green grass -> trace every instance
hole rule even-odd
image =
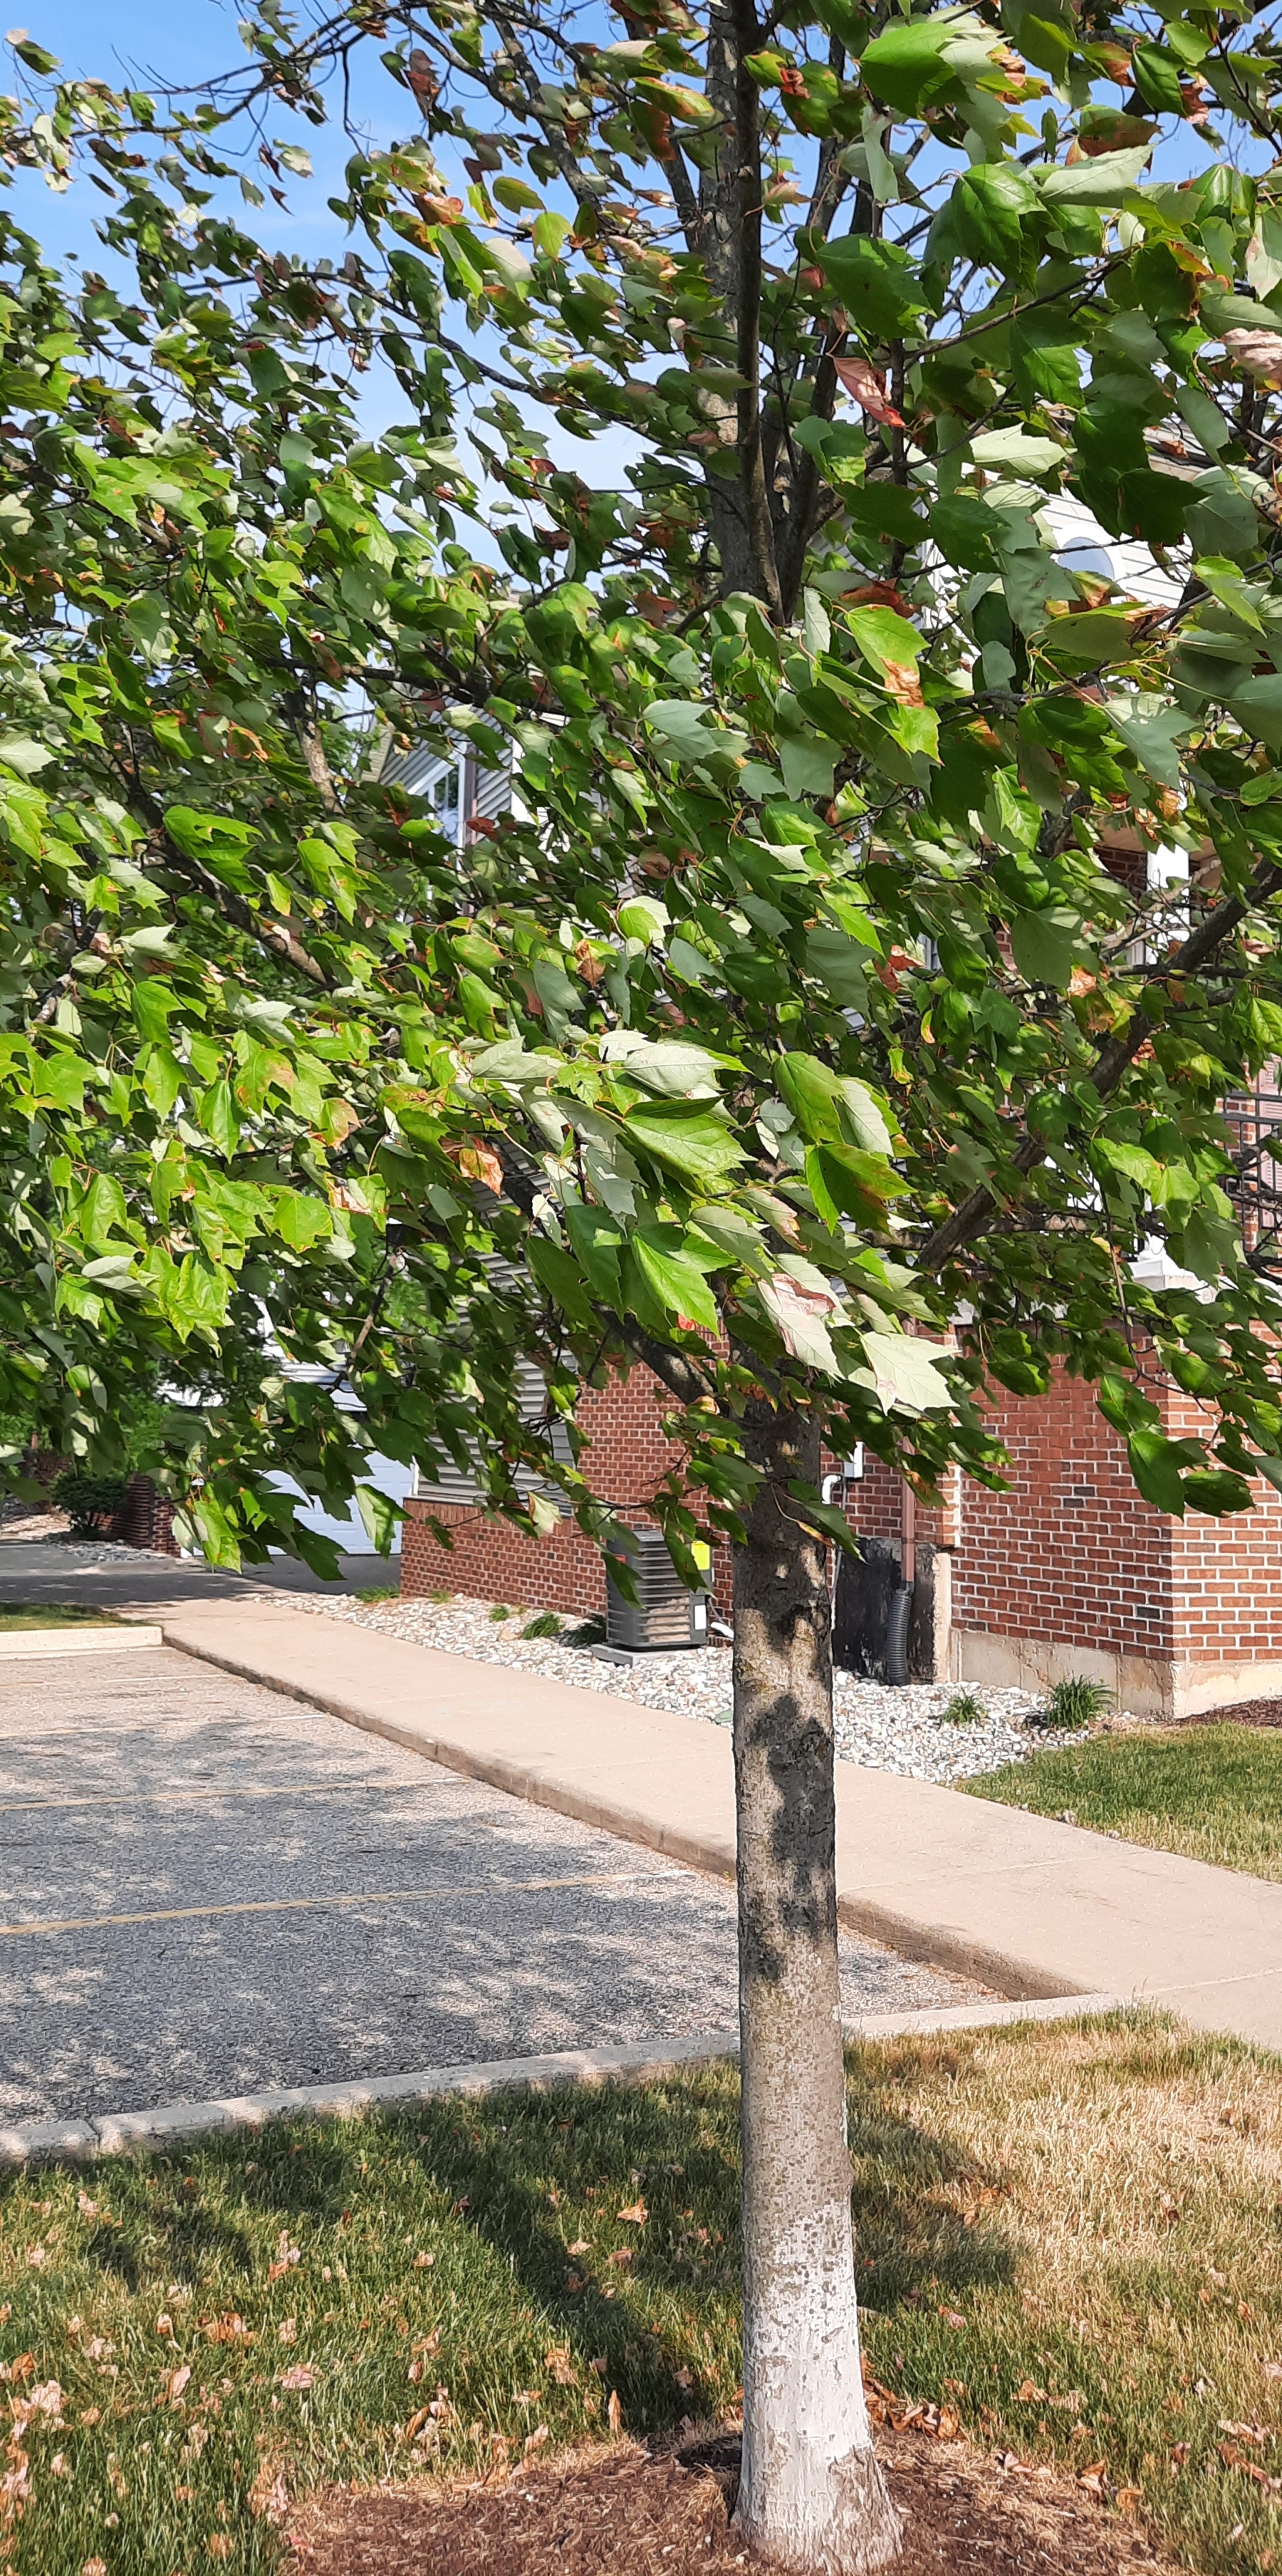
[[[1081,1745],[1047,1749],[963,1784],[970,1794],[1049,1815],[1068,1814],[1076,1824],[1269,1879],[1282,1879],[1282,1731],[1225,1724],[1103,1736]]]
[[[110,1611],[83,1605],[19,1603],[0,1606],[0,1631],[66,1627],[84,1624],[105,1625],[120,1624]]]
[[[657,2086],[456,2103],[343,2125],[274,2125],[258,2137],[0,2183],[0,2347],[9,2404],[59,2383],[62,2422],[39,2410],[16,2442],[29,2461],[29,2496],[11,2534],[17,2576],[75,2576],[95,2557],[115,2576],[193,2576],[214,2555],[242,2576],[268,2576],[285,2546],[258,2506],[279,2476],[293,2494],[320,2480],[371,2483],[515,2460],[545,2426],[548,2448],[600,2431],[612,2388],[634,2434],[731,2408],[739,2380],[737,2081],[729,2065]],[[1282,2384],[1265,2367],[1282,2358],[1282,2066],[1259,2051],[1177,2032],[1153,2016],[906,2041],[851,2052],[851,2112],[860,2275],[870,2367],[893,2390],[954,2405],[977,2443],[1080,2471],[1099,2462],[1164,2546],[1210,2576],[1263,2567],[1276,2540],[1276,2505],[1220,2447],[1275,2474],[1282,2465]]]
[[[399,1586],[365,1587],[358,1591],[356,1597],[362,1604],[374,1604],[401,1599]]]

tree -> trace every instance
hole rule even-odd
[[[1164,1511],[1234,1512],[1282,1474],[1270,1245],[1243,1246],[1222,1104],[1281,1053],[1282,606],[1274,484],[1282,375],[1282,183],[1271,173],[1280,66],[1235,10],[991,6],[933,12],[632,0],[615,27],[531,5],[347,5],[302,28],[266,1],[245,23],[249,62],[198,99],[117,96],[17,44],[30,95],[2,106],[7,162],[102,185],[108,276],[57,277],[12,224],[4,232],[1,1149],[5,1214],[1,1399],[108,1466],[138,1377],[168,1371],[200,1399],[167,1466],[206,1551],[233,1563],[295,1533],[272,1467],[335,1501],[361,1487],[365,1452],[476,1462],[491,1507],[539,1530],[559,1493],[607,1550],[619,1540],[573,1420],[579,1386],[639,1360],[666,1388],[675,1467],[652,1503],[685,1576],[710,1535],[733,1547],[744,2118],[744,2535],[792,2568],[873,2569],[898,2546],[860,2394],[836,1951],[828,1548],[850,1534],[820,1499],[821,1454],[865,1442],[929,1498],[948,1463],[1000,1480],[982,1389],[1042,1390],[1056,1361],[1093,1381],[1146,1497]],[[354,145],[334,212],[350,238],[341,262],[268,252],[230,201],[308,174],[300,135],[369,92],[389,146]],[[459,742],[515,773],[512,812],[454,849],[382,759],[387,745]],[[587,437],[629,431],[635,458],[602,489],[548,455],[552,422]],[[1115,578],[1064,560],[1056,500],[1078,502],[1120,552]],[[1150,1388],[1165,1370],[1205,1406],[1200,1440],[1167,1440]],[[352,1383],[360,1417],[281,1380],[281,1349]],[[1120,828],[1169,856],[1151,885],[1101,864]],[[398,387],[407,425],[369,433],[361,381]],[[518,1367],[532,1357],[548,1387],[543,1421],[522,1415]],[[1164,1286],[1133,1269],[1154,1238],[1171,1257]]]

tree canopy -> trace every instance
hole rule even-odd
[[[1244,1508],[1256,1473],[1282,1484],[1269,1249],[1243,1252],[1222,1103],[1282,1053],[1282,598],[1276,478],[1282,373],[1282,176],[1272,167],[1282,62],[1244,10],[1047,5],[867,12],[843,0],[754,8],[352,5],[296,21],[268,0],[245,18],[246,60],[201,94],[146,96],[67,76],[27,37],[0,130],[8,170],[101,190],[101,251],[60,270],[10,217],[0,232],[0,1407],[109,1465],[134,1387],[166,1379],[198,1398],[169,1457],[201,1545],[227,1562],[292,1536],[278,1468],[335,1502],[361,1484],[366,1453],[478,1463],[488,1498],[535,1528],[565,1499],[608,1538],[572,1417],[583,1380],[641,1358],[670,1390],[675,1468],[657,1504],[684,1570],[700,1535],[739,1532],[760,1472],[742,1440],[743,1406],[762,1385],[818,1420],[839,1452],[861,1439],[928,1490],[948,1461],[998,1476],[980,1388],[1038,1392],[1057,1356],[1095,1381],[1145,1494],[1167,1511]],[[453,839],[397,778],[402,753],[427,744],[511,771],[511,810]],[[356,83],[328,257],[276,248],[263,193],[309,207],[308,127],[329,156]],[[1147,1377],[1155,1362],[1206,1403],[1201,1441],[1167,1440]],[[365,1411],[341,1414],[282,1373],[282,1354],[352,1384]],[[1071,512],[1115,549],[1111,576],[1067,549]],[[541,1421],[520,1400],[532,1358],[548,1387]],[[1127,833],[1138,865],[1100,860]]]

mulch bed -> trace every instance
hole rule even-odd
[[[373,2490],[331,2489],[288,2510],[289,2576],[600,2576],[716,2576],[747,2561],[730,2519],[738,2475],[738,2436],[672,2450],[623,2442],[572,2453],[539,2469],[516,2467],[502,2481]],[[1142,2534],[1059,2477],[1006,2469],[962,2443],[897,2433],[883,2439],[880,2451],[907,2528],[897,2576],[1042,2576],[1118,2576],[1118,2570],[1166,2568]]]
[[[1186,1727],[1230,1724],[1266,1728],[1282,1728],[1282,1699],[1257,1699],[1230,1706],[1217,1708],[1176,1721]]]

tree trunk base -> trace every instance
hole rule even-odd
[[[796,2576],[874,2576],[900,2558],[904,2530],[873,2447],[862,2443],[839,2458],[825,2463],[804,2447],[790,2477],[770,2483],[770,2508],[761,2516],[744,2512],[747,2497],[743,2495],[733,2518],[748,2547],[779,2568],[796,2572]]]

